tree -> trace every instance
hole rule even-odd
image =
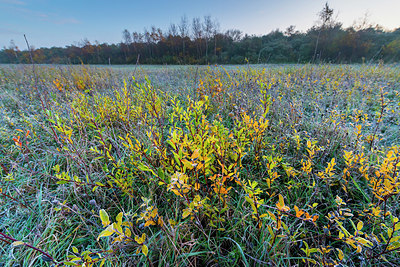
[[[288,26],[290,27],[287,27],[284,33],[284,35],[289,37],[293,35],[294,33],[295,35],[295,30],[296,26],[292,25]]]
[[[215,20],[214,23],[213,35],[214,41],[214,55],[216,58],[217,50],[217,41],[219,34],[219,26],[220,26],[218,22],[218,21]]]
[[[128,46],[132,43],[132,38],[130,33],[126,28],[123,32],[123,39],[124,43]]]
[[[8,56],[11,62],[15,62],[17,63],[19,62],[18,55],[20,51],[18,47],[16,45],[13,39],[12,41],[11,39],[8,49],[4,47],[4,50]]]
[[[208,43],[212,35],[214,27],[214,24],[211,18],[211,16],[207,15],[209,16],[204,16],[203,27],[202,26],[203,30],[205,39],[205,53],[206,61],[208,61]]]
[[[319,26],[319,30],[316,42],[314,53],[312,61],[314,62],[316,57],[319,41],[321,33],[325,28],[326,27],[332,23],[332,18],[334,10],[330,8],[327,2],[326,1],[324,8],[320,11],[318,15],[319,15],[321,25]]]
[[[231,42],[239,42],[242,38],[242,34],[243,34],[240,30],[234,29],[230,29],[225,32],[225,36],[231,40],[233,41]]]
[[[181,17],[181,19],[180,23],[178,26],[181,38],[182,38],[182,54],[184,57],[185,53],[185,38],[188,37],[189,31],[189,27],[188,20],[186,16],[187,15],[185,15]]]
[[[201,56],[201,41],[203,36],[203,32],[202,25],[200,19],[201,18],[195,17],[192,21],[192,32],[196,45],[198,57],[199,59]]]
[[[168,30],[168,35],[171,36],[176,37],[178,34],[178,28],[175,23],[171,23]]]
[[[128,61],[129,53],[130,55],[130,50],[129,48],[132,42],[132,38],[130,32],[126,29],[122,32],[123,38],[123,48],[125,56],[126,63]]]

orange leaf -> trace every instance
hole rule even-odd
[[[280,193],[279,195],[279,200],[276,204],[276,206],[278,209],[279,210],[285,212],[289,211],[291,209],[287,206],[285,206],[284,200],[282,195]]]

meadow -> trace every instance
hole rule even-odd
[[[159,66],[112,67],[39,65],[2,65],[0,69],[0,266],[338,266],[397,266],[400,260],[399,192],[400,188],[400,68],[395,65],[321,65]]]

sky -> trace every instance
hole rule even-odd
[[[153,25],[166,31],[171,23],[179,23],[184,14],[190,20],[194,17],[202,17],[209,15],[218,21],[222,32],[228,29],[238,29],[245,33],[250,34],[262,35],[277,29],[285,30],[289,25],[295,25],[297,30],[305,31],[317,22],[319,13],[327,0],[188,0],[149,0],[145,1],[131,0],[16,0],[0,0],[0,49],[9,46],[12,39],[21,50],[27,48],[23,37],[25,33],[31,46],[38,48],[55,46],[62,47],[73,44],[77,45],[86,38],[91,42],[97,41],[101,43],[117,43],[122,41],[122,30],[143,32],[144,28],[149,29]],[[328,5],[334,9],[336,19],[346,27],[363,18],[367,14],[368,20],[373,24],[379,24],[389,31],[400,27],[400,0],[329,0]]]

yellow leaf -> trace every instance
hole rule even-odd
[[[191,214],[191,211],[189,209],[185,209],[182,215],[182,217],[183,219],[187,217]]]
[[[150,220],[148,222],[147,220],[144,226],[145,227],[147,227],[151,225],[156,225],[156,223],[154,221]]]
[[[149,255],[148,254],[148,247],[145,245],[142,246],[142,251],[145,256]]]
[[[121,226],[116,223],[113,223],[113,227],[118,234],[123,234],[123,231]]]
[[[196,149],[193,153],[191,157],[192,161],[193,160],[197,159],[200,155],[199,153],[199,149]]]
[[[279,206],[283,207],[285,204],[284,203],[284,199],[282,195],[280,193],[278,197],[279,197]]]
[[[344,237],[344,235],[342,231],[339,231],[339,239],[343,239]]]
[[[176,225],[176,221],[172,220],[174,219],[169,219],[168,221],[172,228],[173,227]]]
[[[129,228],[125,228],[125,236],[130,237],[131,237],[131,233],[132,234],[130,229]]]
[[[110,236],[115,232],[112,225],[109,225],[106,229],[101,232],[97,238],[97,242],[101,237],[105,237]]]
[[[339,254],[338,257],[340,261],[342,261],[344,257],[343,251],[337,248],[336,248]]]
[[[363,227],[363,222],[361,221],[359,221],[357,225],[357,230],[360,231]]]
[[[143,242],[144,243],[146,236],[144,232],[140,238],[137,236],[135,236],[135,240],[140,246]]]
[[[195,167],[192,165],[192,163],[185,159],[182,160],[182,161],[184,165],[187,169],[191,170]]]
[[[299,209],[295,204],[294,208],[296,213],[296,217],[299,218],[304,214],[304,211],[303,210],[299,210]]]
[[[158,209],[156,208],[154,209],[153,209],[150,215],[150,217],[155,218],[158,213]]]
[[[120,226],[122,225],[122,220],[123,214],[121,211],[116,217],[117,224]]]
[[[356,241],[360,243],[364,246],[370,248],[374,245],[373,244],[372,242],[360,237],[356,237]]]
[[[16,247],[17,246],[24,245],[25,243],[21,241],[16,241],[12,243],[12,246]]]
[[[277,222],[276,230],[279,230],[280,229],[282,224],[280,218]]]
[[[195,187],[194,187],[196,191],[200,189],[200,184],[199,183],[195,183]]]
[[[163,227],[163,220],[161,215],[158,219],[158,220],[157,224],[161,227]]]
[[[272,212],[268,211],[267,212],[273,221],[276,221],[277,220],[276,217]]]
[[[110,223],[109,217],[107,213],[104,209],[101,209],[99,213],[100,215],[100,216],[103,226],[104,227],[108,226]]]

